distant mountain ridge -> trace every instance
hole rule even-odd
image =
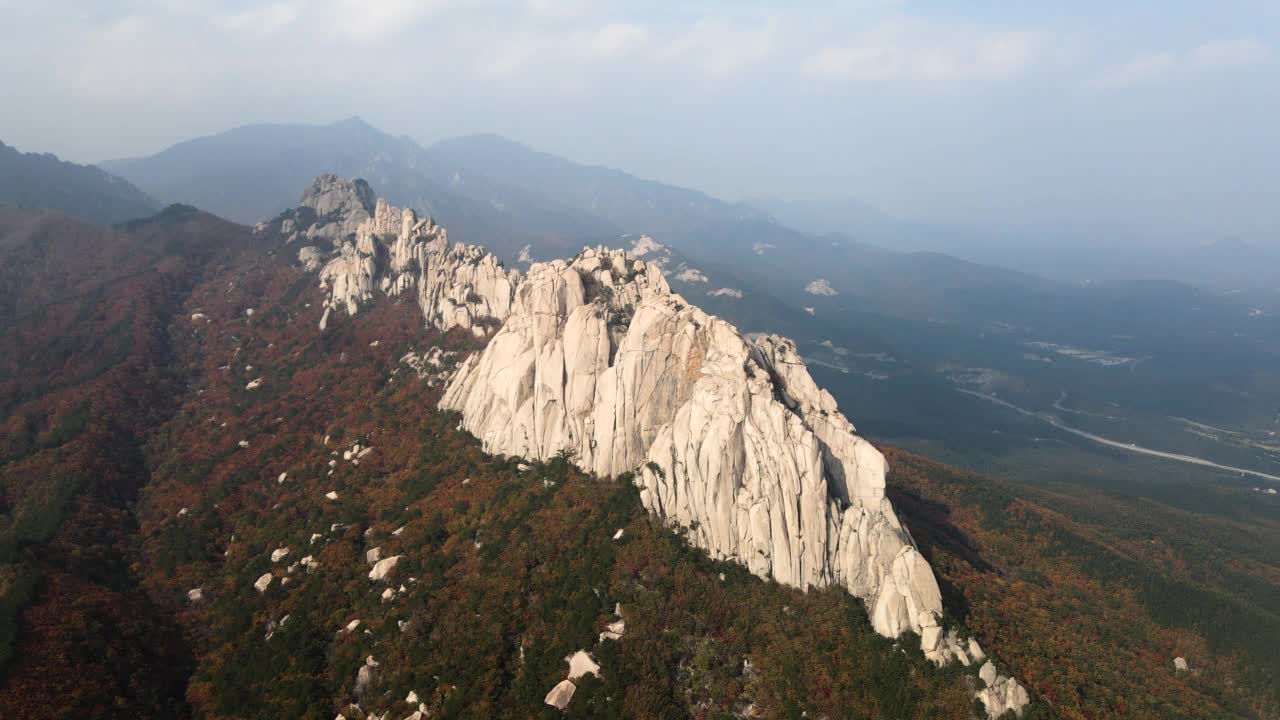
[[[47,153],[24,153],[0,141],[0,204],[22,208],[38,208],[59,210],[86,221],[106,225],[151,214],[160,207],[153,199],[129,182],[98,167],[67,162]]]

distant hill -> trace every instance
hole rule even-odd
[[[389,135],[354,117],[328,125],[284,124],[251,125],[180,143],[150,157],[108,161],[103,166],[138,184],[166,202],[189,203],[225,218],[252,225],[298,204],[297,192],[315,176],[328,173],[365,179],[389,201],[437,218],[460,240],[487,245],[506,257],[514,257],[524,244],[545,245],[563,251],[619,234],[617,228],[591,215],[556,205],[535,192],[499,184],[436,156],[410,138]]]
[[[22,208],[56,209],[86,221],[105,225],[151,214],[158,208],[156,202],[128,181],[92,165],[80,165],[63,161],[48,153],[24,153],[0,141],[0,205]]]

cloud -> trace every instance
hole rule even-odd
[[[867,82],[899,81],[992,80],[1013,78],[1025,72],[1039,61],[1044,51],[1045,38],[1041,33],[1028,31],[989,31],[966,26],[954,26],[910,20],[897,20],[882,24],[843,43],[826,45],[802,60],[800,68],[804,74],[828,79]]]
[[[274,34],[295,23],[300,18],[302,7],[296,2],[278,2],[252,8],[230,15],[222,19],[222,26],[234,32],[251,32],[263,35]]]
[[[656,53],[659,60],[682,62],[708,75],[721,76],[737,73],[761,62],[772,54],[777,43],[778,25],[774,16],[708,17],[699,20]]]
[[[1168,52],[1146,53],[1135,57],[1124,63],[1107,69],[1092,82],[1093,86],[1101,88],[1116,88],[1127,87],[1179,73],[1191,71],[1205,71],[1234,69],[1265,62],[1270,56],[1270,48],[1255,40],[1244,38],[1205,43],[1183,54]]]
[[[436,10],[438,3],[431,0],[335,0],[330,11],[332,18],[332,29],[338,34],[358,43],[371,44],[406,30],[415,25]]]
[[[201,84],[198,79],[198,53],[191,53],[189,47],[179,39],[162,32],[159,24],[147,18],[133,16],[117,20],[86,37],[65,72],[72,90],[79,97],[99,101],[125,101],[151,98],[162,94],[172,98],[188,98]],[[166,57],[164,62],[156,62],[156,56]]]
[[[1175,69],[1179,62],[1176,56],[1171,53],[1150,53],[1137,56],[1122,64],[1108,69],[1093,82],[1095,86],[1103,88],[1125,87],[1144,82],[1166,75]]]
[[[1244,38],[1232,40],[1213,42],[1202,45],[1192,50],[1189,56],[1191,66],[1203,68],[1233,68],[1256,64],[1267,60],[1270,55],[1269,47],[1253,39]]]
[[[584,36],[582,44],[591,55],[598,58],[618,58],[628,54],[647,43],[648,33],[645,27],[627,22],[611,22]]]

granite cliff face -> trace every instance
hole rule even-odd
[[[533,264],[524,279],[479,248],[449,244],[444,228],[378,200],[371,209],[359,184],[338,188],[329,182],[303,199],[319,218],[299,237],[335,237],[332,251],[304,246],[304,264],[318,264],[317,255],[328,257],[319,273],[328,309],[354,314],[378,293],[391,296],[414,291],[427,323],[439,328],[470,327],[479,337],[496,328],[486,347],[464,360],[447,385],[439,406],[461,412],[463,424],[490,452],[545,459],[567,451],[578,466],[606,478],[631,472],[645,507],[716,558],[738,562],[758,576],[801,588],[839,585],[865,601],[875,631],[889,637],[915,632],[927,657],[940,664],[956,659],[967,666],[986,657],[979,644],[943,630],[941,597],[935,576],[885,497],[886,460],[839,411],[833,397],[814,382],[791,340],[773,336],[748,337],[672,292],[660,266],[618,249],[587,248],[574,258]],[[1021,709],[1027,695],[1014,679],[1000,676],[988,662],[982,679],[989,687],[976,695],[990,710]]]
[[[497,326],[509,313],[519,272],[505,270],[496,258],[479,247],[449,243],[445,229],[429,218],[419,218],[413,210],[396,208],[379,199],[374,202],[371,188],[362,180],[348,180],[322,175],[304,192],[299,209],[280,219],[280,231],[290,243],[323,241],[319,245],[307,244],[298,250],[299,261],[308,269],[319,267],[321,287],[328,291],[321,329],[326,327],[331,311],[343,311],[355,316],[361,304],[371,301],[378,292],[388,297],[413,292],[428,324],[444,330],[454,327],[470,328],[479,337]],[[305,229],[298,225],[311,220]]]
[[[659,268],[618,250],[594,248],[569,261],[535,264],[518,291],[510,317],[485,350],[465,361],[446,390],[440,406],[462,412],[464,425],[491,451],[546,459],[567,449],[580,466],[606,477],[634,471],[645,507],[685,531],[690,540],[716,557],[743,563],[756,575],[801,588],[839,584],[867,601],[876,631],[891,637],[911,630],[921,635],[926,654],[941,661],[964,653],[953,639],[942,636],[940,593],[932,572],[897,519],[884,493],[885,461],[879,452],[855,434],[830,395],[816,386],[790,341],[772,336],[751,339],[671,292]]]

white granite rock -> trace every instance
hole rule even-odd
[[[259,593],[265,592],[273,581],[274,577],[271,573],[264,573],[255,581],[254,586]]]
[[[441,407],[462,412],[463,427],[478,437],[489,452],[547,460],[567,449],[580,467],[606,477],[634,471],[645,508],[686,531],[689,539],[714,557],[739,562],[760,576],[798,587],[841,585],[866,601],[876,631],[890,637],[912,630],[922,637],[926,655],[940,662],[955,656],[956,640],[941,633],[941,596],[932,571],[898,521],[884,493],[885,461],[876,448],[857,436],[829,393],[816,386],[791,342],[771,336],[753,340],[671,292],[659,267],[618,250],[588,248],[572,260],[534,264],[518,290],[510,317],[486,348],[463,362],[442,395]]]
[[[997,676],[997,672],[993,664],[989,660],[979,669],[979,677],[984,682],[987,687],[991,687],[995,683]]]
[[[989,687],[976,692],[976,699],[981,702],[989,717],[998,718],[1008,711],[1012,711],[1020,718],[1024,709],[1031,699],[1026,691],[1016,680],[1000,675]]]
[[[322,252],[314,246],[304,246],[298,250],[298,260],[305,272],[314,272],[320,270],[324,264],[324,256]]]
[[[548,692],[544,699],[544,704],[563,710],[568,706],[576,690],[576,686],[569,680],[563,680]]]
[[[1189,665],[1185,658],[1181,657],[1174,657],[1173,664],[1176,672],[1187,672],[1189,669]]]
[[[394,207],[379,199],[375,204],[352,201],[349,196],[361,194],[349,188],[343,193],[345,200],[329,202],[327,190],[312,198],[314,205],[334,208],[326,218],[337,218],[322,227],[339,226],[332,239],[337,254],[320,268],[320,286],[329,292],[320,329],[326,328],[331,310],[344,310],[352,316],[377,294],[392,296],[414,293],[428,325],[444,330],[454,327],[469,328],[482,337],[489,322],[501,322],[509,312],[513,294],[520,277],[519,272],[506,270],[496,257],[475,246],[449,243],[445,229],[429,218],[419,218],[413,210]],[[300,253],[299,258],[309,270],[319,257],[310,253],[305,260]]]
[[[607,626],[605,631],[601,632],[598,639],[602,641],[607,639],[612,640],[617,640],[621,638],[625,632],[625,621],[620,619],[611,623]]]
[[[568,679],[575,680],[588,674],[593,674],[600,678],[601,674],[600,667],[586,650],[580,650],[565,658],[566,661],[569,665]]]
[[[287,547],[281,547],[273,551],[271,555],[271,562],[277,562],[284,557],[288,555],[290,551]]]
[[[202,588],[193,588],[187,592],[187,597],[190,602],[199,602],[203,600],[203,595]]]
[[[379,581],[385,580],[394,569],[398,563],[402,556],[397,555],[379,560],[374,564],[368,575],[370,580]]]

